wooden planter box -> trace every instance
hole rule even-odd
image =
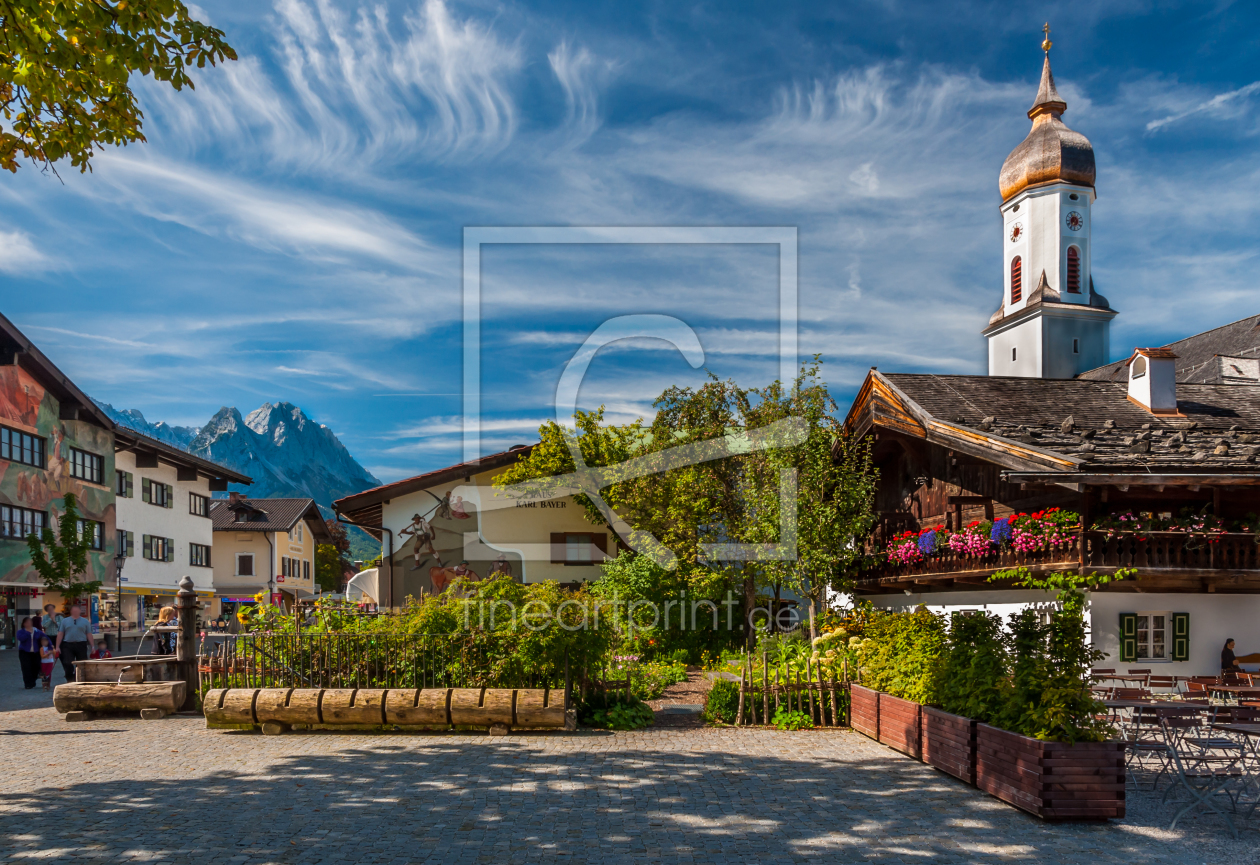
[[[917,759],[921,753],[921,725],[920,704],[880,692],[879,697],[879,732],[878,741]]]
[[[922,761],[970,784],[976,784],[976,721],[924,705],[921,709],[921,727]]]
[[[850,688],[850,724],[853,729],[873,739],[879,740],[879,693],[870,689],[853,683]]]
[[[1081,743],[1071,744],[1041,741],[998,729],[985,724],[976,724],[976,745],[975,783],[978,788],[1006,802],[1047,820],[1075,819],[1080,820],[1121,818],[1125,816],[1124,742]]]

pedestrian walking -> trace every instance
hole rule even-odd
[[[17,642],[19,662],[25,689],[34,689],[39,680],[40,672],[40,638],[44,637],[43,631],[36,627],[35,622],[31,617],[23,617],[17,635]]]
[[[50,603],[43,607],[44,614],[40,623],[41,629],[48,634],[55,634],[60,623],[64,617],[56,611],[55,605]]]
[[[57,631],[56,646],[66,677],[67,682],[73,681],[75,677],[74,661],[88,660],[92,640],[90,620],[81,615],[81,608],[77,605],[72,605],[69,617],[62,619]]]
[[[40,639],[40,673],[45,691],[49,691],[53,669],[57,654],[48,636],[44,635]]]

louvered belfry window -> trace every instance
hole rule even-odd
[[[1018,303],[1022,298],[1022,274],[1021,257],[1017,256],[1012,260],[1011,267],[1011,304]]]
[[[1079,250],[1073,246],[1068,248],[1067,255],[1067,291],[1070,293],[1080,293],[1080,255]]]

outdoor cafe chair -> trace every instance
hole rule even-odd
[[[1238,839],[1238,832],[1230,816],[1220,805],[1219,796],[1225,795],[1234,810],[1238,804],[1234,787],[1243,788],[1245,780],[1241,754],[1223,754],[1204,751],[1191,744],[1193,738],[1187,734],[1197,730],[1201,723],[1198,710],[1192,708],[1156,709],[1177,783],[1170,784],[1161,801],[1166,802],[1173,793],[1185,789],[1191,800],[1175,814],[1169,827],[1170,831],[1175,829],[1179,820],[1196,807],[1204,807],[1220,814],[1224,819],[1233,837]]]
[[[1151,669],[1128,669],[1127,673],[1131,676],[1144,676],[1143,686],[1149,682],[1149,678],[1152,671]]]
[[[1158,689],[1164,692],[1175,691],[1177,683],[1174,676],[1157,676],[1153,675],[1148,677],[1147,687],[1153,691]]]
[[[1165,739],[1157,710],[1153,707],[1135,707],[1132,711],[1128,726],[1124,733],[1126,745],[1126,770],[1136,789],[1141,789],[1137,773],[1153,768],[1150,761],[1154,759],[1159,769],[1149,790],[1156,791],[1161,778],[1170,770],[1172,763],[1171,747]]]
[[[1116,700],[1143,700],[1148,699],[1152,696],[1150,692],[1143,688],[1135,688],[1119,687],[1114,689],[1111,699]]]

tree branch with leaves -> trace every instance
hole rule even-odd
[[[79,514],[75,497],[71,492],[64,495],[64,510],[58,520],[58,529],[55,534],[51,527],[44,527],[41,532],[28,534],[27,541],[31,562],[46,589],[58,592],[67,598],[86,597],[98,591],[102,584],[101,580],[83,581],[78,578],[86,572],[88,565],[88,555],[92,548],[93,539],[90,532],[81,530]]]

